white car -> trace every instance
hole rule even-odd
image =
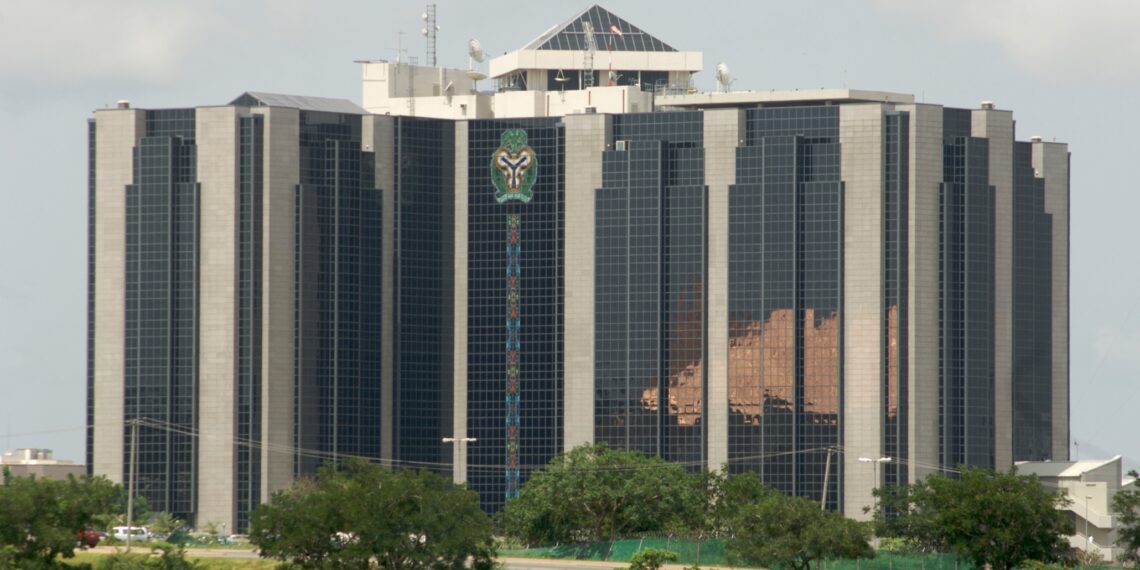
[[[147,527],[137,527],[117,526],[113,527],[111,536],[117,540],[126,541],[128,538],[128,528],[130,537],[132,541],[146,541],[151,540],[154,536]]]

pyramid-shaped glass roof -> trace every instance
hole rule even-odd
[[[593,27],[597,50],[653,52],[674,52],[679,51],[598,5],[594,5],[579,15],[562,25],[554,27],[526,45],[523,49],[540,50],[559,50],[582,51],[588,48],[582,21],[589,21]]]

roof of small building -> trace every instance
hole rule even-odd
[[[593,32],[598,50],[650,52],[674,52],[678,50],[598,5],[594,5],[560,25],[554,26],[521,48],[523,50],[557,50],[578,51],[587,50],[586,34],[581,22],[589,21],[593,28]]]
[[[250,106],[286,107],[309,111],[316,111],[355,114],[367,114],[366,110],[349,100],[343,99],[293,95],[248,91],[231,101],[229,105]]]
[[[1024,474],[1035,474],[1040,477],[1077,478],[1082,474],[1095,470],[1111,463],[1120,461],[1120,455],[1104,460],[1088,460],[1064,462],[1053,462],[1029,461],[1016,463],[1018,472]]]

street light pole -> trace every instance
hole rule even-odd
[[[466,482],[466,453],[462,454],[463,461],[462,464],[463,469],[460,469],[460,458],[462,445],[476,442],[478,438],[470,437],[444,437],[440,439],[442,443],[453,443],[453,482],[458,483]]]
[[[128,421],[131,428],[131,437],[129,463],[129,474],[128,491],[126,521],[127,525],[126,540],[126,551],[129,553],[131,551],[133,531],[133,501],[135,493],[136,482],[137,446],[137,435],[139,423],[139,419],[135,418]]]
[[[1089,533],[1088,526],[1089,520],[1088,516],[1089,514],[1088,503],[1091,496],[1085,495],[1084,532],[1086,540],[1086,544],[1085,549],[1086,553],[1089,552]]]

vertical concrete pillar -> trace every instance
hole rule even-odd
[[[1052,215],[1053,235],[1052,246],[1052,263],[1053,267],[1052,284],[1052,383],[1053,461],[1066,461],[1069,457],[1069,400],[1070,396],[1069,385],[1069,300],[1070,258],[1069,226],[1070,222],[1069,152],[1066,144],[1058,143],[1034,142],[1033,147],[1033,166],[1039,176],[1043,176],[1045,180],[1045,210]]]
[[[362,119],[362,150],[375,153],[375,185],[381,193],[382,246],[381,295],[381,358],[382,362],[380,403],[381,409],[381,458],[385,460],[396,458],[396,434],[395,341],[396,298],[394,277],[395,261],[395,219],[396,168],[395,157],[395,118],[388,116],[364,115]]]
[[[94,408],[93,473],[119,483],[125,483],[124,469],[125,419],[124,415],[125,331],[126,186],[133,182],[133,150],[145,132],[144,110],[100,110],[95,113],[96,131],[95,215]]]
[[[262,379],[261,474],[260,501],[267,502],[273,492],[288,486],[293,481],[293,454],[289,451],[294,445],[294,316],[295,195],[300,173],[299,126],[299,113],[296,109],[263,107],[251,111],[263,115],[262,274]]]
[[[846,516],[859,519],[868,518],[862,509],[873,504],[872,489],[880,485],[874,479],[875,465],[859,462],[860,456],[878,460],[883,454],[883,333],[883,240],[884,134],[883,107],[877,103],[840,106],[841,178],[844,184],[843,351],[842,421],[843,431],[843,508]],[[880,479],[883,470],[877,469]]]
[[[729,410],[728,393],[728,262],[729,240],[729,187],[736,182],[736,150],[743,142],[745,131],[744,111],[740,109],[719,109],[704,111],[705,181],[708,189],[707,210],[707,302],[706,306],[707,338],[707,398],[706,407],[707,467],[712,471],[727,466]]]
[[[468,347],[467,343],[468,321],[468,163],[469,123],[463,121],[455,123],[455,145],[453,237],[454,241],[453,260],[454,287],[453,292],[453,410],[453,437],[459,440],[467,437],[468,417],[467,371]],[[453,477],[454,483],[464,483],[467,479],[467,445],[462,443],[455,446]]]
[[[238,107],[201,107],[196,110],[197,174],[200,186],[199,331],[199,425],[203,426],[199,440],[198,475],[198,526],[211,522],[234,529],[235,505],[235,414],[236,295],[237,193],[237,129]]]
[[[908,256],[908,286],[907,297],[909,302],[908,355],[908,477],[911,482],[920,480],[934,471],[939,462],[939,308],[939,190],[943,175],[943,110],[941,106],[919,104],[898,106],[897,110],[910,112]]]
[[[564,327],[563,336],[565,345],[564,428],[564,449],[568,450],[580,444],[594,441],[595,361],[595,193],[602,184],[602,154],[612,139],[611,119],[607,115],[584,114],[565,116],[565,263],[564,272],[565,292]]]
[[[995,229],[994,362],[995,469],[1005,470],[1012,466],[1013,457],[1012,453],[1012,310],[1013,172],[1012,163],[1014,132],[1013,112],[1004,110],[981,109],[972,111],[972,136],[989,139],[989,184],[995,191]]]

